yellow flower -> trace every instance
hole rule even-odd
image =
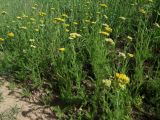
[[[133,38],[131,36],[127,36],[128,41],[131,42]]]
[[[66,14],[62,14],[62,17],[68,18],[68,15]]]
[[[109,25],[105,23],[106,24],[101,24],[105,27],[109,27]]]
[[[14,33],[12,32],[10,32],[6,35],[8,35],[8,37],[14,37]]]
[[[65,29],[65,32],[69,32],[69,29]]]
[[[106,8],[109,7],[105,4],[98,4],[102,7]]]
[[[127,54],[130,58],[134,57],[134,55],[130,53],[127,53]]]
[[[39,4],[34,4],[35,7],[39,6],[37,5]]]
[[[142,7],[140,10],[139,8],[139,12],[143,14],[146,14],[146,12]]]
[[[83,20],[87,23],[90,23],[92,21],[88,20]]]
[[[35,32],[39,32],[39,29],[37,28],[33,30],[37,31]]]
[[[35,42],[35,39],[29,39],[30,42]]]
[[[111,29],[108,25],[108,27],[105,27],[105,31],[109,33],[113,32],[112,31],[112,27]]]
[[[28,16],[24,14],[21,16],[24,18],[28,18]]]
[[[102,31],[98,33],[100,33],[100,34],[105,36],[109,36],[109,33],[104,31]]]
[[[55,8],[51,8],[51,10],[55,10]]]
[[[108,19],[108,16],[104,15],[103,15],[105,19]]]
[[[22,20],[22,17],[18,16],[16,18],[20,20]]]
[[[73,22],[74,25],[78,25],[78,23],[77,22]]]
[[[31,48],[36,48],[36,46],[34,45],[30,45]]]
[[[122,16],[121,16],[118,18],[124,21],[126,20],[126,18]]]
[[[110,44],[114,46],[115,44],[115,42],[110,38],[106,38],[105,41]]]
[[[74,39],[80,37],[81,37],[81,35],[77,33],[70,33],[69,39]]]
[[[108,79],[104,79],[103,81],[102,79],[102,83],[103,83],[105,87],[110,87],[112,82],[110,82],[112,81]]]
[[[96,21],[93,21],[90,23],[95,24],[96,24]]]
[[[65,48],[60,48],[58,49],[60,52],[64,52],[65,50]]]
[[[124,84],[119,83],[119,86],[121,89],[125,89],[126,87],[126,85]]]
[[[116,73],[115,78],[117,78],[118,82],[123,85],[125,85],[129,83],[130,81],[129,77],[122,73]]]
[[[153,24],[158,28],[160,28],[160,25],[157,23]]]
[[[64,23],[66,24],[63,24],[64,27],[69,27],[71,25]]]
[[[54,18],[54,22],[65,22],[65,19],[61,18]]]
[[[25,26],[23,26],[18,28],[26,30],[28,28]]]
[[[31,21],[35,21],[35,18],[30,18]]]
[[[36,10],[36,7],[33,6],[32,9],[35,10]]]
[[[1,44],[4,40],[4,39],[0,37],[0,42]]]
[[[47,15],[47,14],[43,12],[39,12],[39,16],[43,17]]]
[[[125,59],[126,59],[126,57],[125,53],[119,52],[119,57],[121,57]]]

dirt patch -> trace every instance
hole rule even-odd
[[[2,93],[3,100],[0,103],[0,113],[4,113],[8,110],[15,107],[18,108],[19,111],[17,115],[16,114],[16,119],[19,120],[56,120],[54,114],[49,107],[45,107],[40,104],[40,103],[32,101],[33,100],[27,100],[22,98],[21,95],[21,89],[14,89],[14,92],[10,90],[9,91],[8,85],[9,87],[9,82],[5,81],[4,79],[0,77],[0,81],[3,81],[3,85],[0,86],[0,93]]]

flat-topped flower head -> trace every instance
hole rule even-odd
[[[131,36],[127,36],[127,40],[130,42],[131,42],[133,38]]]
[[[1,38],[0,36],[0,43],[3,43],[4,42],[4,38]]]
[[[31,48],[36,48],[36,46],[34,45],[30,45]]]
[[[135,56],[133,54],[129,53],[127,53],[128,57],[133,58]]]
[[[108,7],[107,4],[99,4],[101,7],[106,8]]]
[[[140,13],[145,14],[146,14],[146,11],[142,8],[140,8],[139,11]]]
[[[105,27],[105,31],[109,33],[113,32],[112,31],[112,28],[108,26],[109,27]]]
[[[126,59],[126,57],[125,53],[121,52],[120,51],[118,56],[124,59]]]
[[[73,39],[81,37],[81,35],[75,32],[76,33],[70,33],[69,39]]]
[[[16,17],[18,20],[22,20],[22,17],[18,16]]]
[[[112,81],[108,79],[104,79],[103,81],[102,79],[102,83],[103,83],[105,87],[110,87],[112,82]]]
[[[68,15],[66,14],[62,14],[62,17],[68,18]]]
[[[60,52],[64,52],[65,50],[65,48],[60,48],[58,49]]]
[[[46,16],[47,14],[44,12],[39,12],[39,16],[42,17]]]
[[[38,9],[34,6],[31,8],[34,10]]]
[[[21,16],[24,18],[28,18],[28,16],[24,14]]]
[[[109,34],[109,33],[105,31],[98,32],[102,35],[105,36],[107,36],[108,38]]]
[[[125,75],[127,74],[120,73],[116,73],[115,77],[118,81],[120,84],[125,85],[129,83],[130,81],[129,77],[127,76]]]
[[[154,25],[158,28],[160,28],[160,25],[158,23],[154,23]]]
[[[31,21],[35,21],[35,18],[31,17],[33,18],[30,18]]]
[[[61,18],[54,18],[54,21],[52,22],[65,22],[65,19]]]
[[[73,22],[74,25],[78,25],[78,23],[77,22]]]
[[[37,31],[35,32],[39,32],[39,29],[37,28],[33,30]]]
[[[23,26],[19,27],[20,29],[27,30],[27,27],[26,26]]]
[[[105,41],[110,44],[114,46],[115,44],[115,42],[110,38],[106,38]]]
[[[14,38],[14,33],[13,32],[9,32],[7,35],[7,36],[12,38],[13,36]]]

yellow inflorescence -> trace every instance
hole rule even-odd
[[[12,32],[10,32],[6,35],[9,37],[14,37],[14,33]]]
[[[116,76],[116,78],[120,84],[125,85],[129,83],[130,81],[129,77],[122,73],[116,73],[115,78]]]
[[[81,35],[77,33],[70,33],[69,39],[73,39],[81,37]]]
[[[65,48],[60,48],[58,49],[60,52],[64,52],[65,50]]]
[[[4,40],[4,39],[0,37],[0,42],[1,44]]]
[[[103,83],[105,87],[110,87],[112,82],[110,82],[112,81],[108,79],[104,79],[103,81],[102,79],[102,83]]]
[[[54,18],[54,22],[65,22],[65,19],[61,18]]]
[[[43,17],[47,15],[47,14],[43,12],[39,12],[39,16]]]

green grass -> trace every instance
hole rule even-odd
[[[59,119],[86,119],[90,120],[94,119],[115,120],[132,120],[136,116],[132,113],[138,112],[138,116],[145,116],[144,119],[150,118],[160,119],[159,112],[160,114],[160,95],[159,91],[160,81],[160,53],[159,49],[160,21],[160,11],[159,7],[160,3],[158,0],[149,1],[145,0],[110,0],[106,1],[100,0],[66,0],[57,1],[23,0],[10,0],[6,1],[0,0],[0,12],[6,11],[6,14],[0,14],[0,38],[4,39],[0,46],[1,59],[0,72],[3,74],[12,74],[15,78],[15,82],[21,83],[25,90],[30,91],[39,91],[43,90],[45,94],[41,101],[45,104],[52,106],[54,111]],[[70,33],[77,33],[82,35],[74,39],[70,39]],[[100,34],[101,31],[106,31],[109,36],[105,36]],[[6,36],[10,32],[14,33],[14,37]],[[116,73],[123,73],[119,79]],[[60,21],[54,19],[61,18]],[[105,29],[106,24],[108,25],[106,30]],[[59,50],[60,47],[64,49]]]

